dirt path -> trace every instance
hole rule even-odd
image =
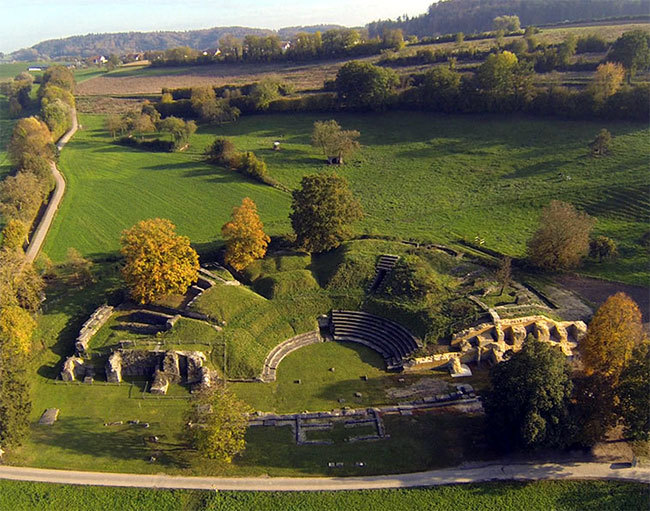
[[[621,283],[611,282],[588,277],[571,275],[564,275],[555,279],[558,283],[577,294],[592,304],[597,308],[605,302],[608,297],[618,292],[624,292],[637,302],[642,313],[644,322],[650,322],[650,289],[646,287],[629,285]]]
[[[26,258],[27,262],[33,262],[40,250],[65,192],[65,180],[60,172],[54,163],[51,164],[53,174],[55,179],[55,187],[54,192],[40,221],[33,234],[26,252]],[[73,108],[72,115],[73,123],[71,129],[60,138],[56,145],[60,151],[76,132],[78,128],[77,113]]]
[[[650,483],[650,468],[630,467],[606,463],[575,463],[561,464],[547,463],[543,464],[502,464],[461,467],[416,473],[380,476],[299,478],[277,477],[233,478],[172,476],[161,474],[153,475],[87,472],[0,466],[0,478],[14,480],[83,485],[177,489],[271,491],[324,491],[420,487],[501,480],[513,480],[592,479],[632,481]]]

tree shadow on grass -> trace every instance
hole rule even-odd
[[[100,426],[104,430],[98,431],[98,420],[74,417],[64,417],[50,427],[35,426],[32,430],[32,442],[37,445],[54,447],[83,456],[90,456],[94,458],[102,458],[106,461],[115,460],[149,460],[152,455],[156,457],[155,466],[186,469],[191,466],[188,456],[188,447],[185,443],[176,442],[162,435],[157,443],[149,441],[149,437],[155,436],[159,424],[151,423],[149,428],[144,428],[141,424],[133,425],[128,424],[112,426]],[[93,466],[89,466],[84,468],[91,471]]]

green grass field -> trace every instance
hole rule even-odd
[[[337,510],[374,511],[430,510],[443,511],[469,510],[476,511],[513,510],[540,511],[557,510],[574,511],[628,511],[646,509],[648,501],[648,486],[640,484],[592,481],[543,481],[531,483],[486,483],[412,489],[333,492],[210,492],[175,490],[156,490],[54,485],[6,481],[0,481],[0,507],[20,511],[31,511],[36,507],[41,511],[98,511],[108,509],[118,509],[122,511],[242,511],[246,510],[325,511]]]
[[[574,203],[598,218],[596,232],[616,239],[622,257],[611,263],[586,265],[584,273],[640,285],[650,282],[645,253],[638,240],[648,228],[647,155],[648,128],[635,123],[583,122],[490,116],[450,116],[416,113],[389,112],[384,114],[335,115],[344,128],[360,130],[363,150],[340,170],[362,201],[366,214],[356,231],[449,243],[481,236],[486,246],[512,256],[524,256],[526,242],[534,230],[540,209],[554,198]],[[200,154],[216,134],[231,137],[240,150],[253,150],[267,162],[271,175],[293,189],[303,175],[325,169],[320,154],[308,144],[313,122],[332,115],[268,115],[243,117],[236,125],[199,129],[188,153],[170,154],[148,153],[113,145],[103,128],[101,116],[81,116],[85,129],[78,133],[62,154],[61,163],[69,188],[44,249],[54,260],[60,260],[70,245],[91,256],[116,252],[120,231],[143,218],[161,216],[169,218],[201,248],[219,239],[219,228],[228,218],[231,208],[247,195],[256,201],[269,234],[288,232],[289,195],[248,181],[241,176],[200,162]],[[596,160],[588,156],[588,143],[603,126],[614,135],[613,156]],[[273,140],[282,140],[282,151],[271,151]]]

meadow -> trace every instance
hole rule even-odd
[[[97,511],[107,509],[119,509],[123,511],[226,511],[235,511],[255,509],[259,511],[282,509],[286,511],[327,510],[383,511],[420,510],[453,511],[457,510],[490,511],[498,509],[514,509],[532,511],[546,511],[551,509],[593,511],[636,510],[647,508],[648,486],[643,484],[592,481],[553,481],[470,484],[429,488],[332,492],[218,492],[175,490],[157,490],[54,485],[7,481],[0,481],[0,507],[20,511],[31,511],[36,505],[40,511]]]
[[[643,286],[650,282],[645,250],[638,241],[648,229],[647,156],[648,127],[641,124],[614,122],[579,122],[508,116],[451,116],[412,112],[392,112],[380,114],[269,115],[244,117],[234,124],[217,127],[202,127],[192,139],[189,151],[174,154],[149,153],[114,145],[102,126],[102,116],[81,115],[83,127],[61,155],[61,166],[69,186],[44,250],[54,260],[61,260],[70,246],[93,258],[117,253],[120,232],[142,218],[161,216],[171,219],[198,248],[210,248],[220,241],[219,228],[228,218],[231,208],[248,195],[257,203],[268,233],[275,235],[289,232],[290,195],[252,182],[235,173],[203,163],[201,153],[216,135],[230,137],[240,150],[252,150],[266,161],[271,175],[290,189],[298,186],[302,176],[327,169],[322,156],[309,144],[313,121],[335,117],[345,129],[360,130],[362,150],[337,171],[346,177],[365,208],[365,217],[357,226],[358,234],[383,235],[452,244],[481,237],[486,247],[517,258],[525,255],[526,242],[535,229],[540,210],[553,198],[571,202],[598,219],[594,233],[608,235],[618,243],[621,256],[611,263],[588,263],[581,271],[586,274]],[[587,145],[603,126],[614,135],[612,155],[605,158],[590,158]],[[274,140],[281,141],[281,151],[272,151]]]

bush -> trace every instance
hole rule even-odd
[[[591,257],[596,258],[600,261],[617,257],[618,253],[616,243],[612,239],[605,236],[598,236],[598,237],[590,241],[589,254]]]
[[[126,146],[133,147],[147,151],[154,152],[174,152],[175,148],[174,142],[160,139],[146,140],[138,140],[132,137],[122,137],[116,141],[118,144]]]
[[[233,168],[232,163],[237,152],[233,142],[228,139],[222,138],[216,138],[210,146],[205,150],[206,160],[210,163],[225,166],[229,168]]]
[[[608,50],[609,46],[608,42],[601,36],[597,34],[590,34],[578,38],[576,46],[576,54],[587,53],[599,53],[604,52]]]

